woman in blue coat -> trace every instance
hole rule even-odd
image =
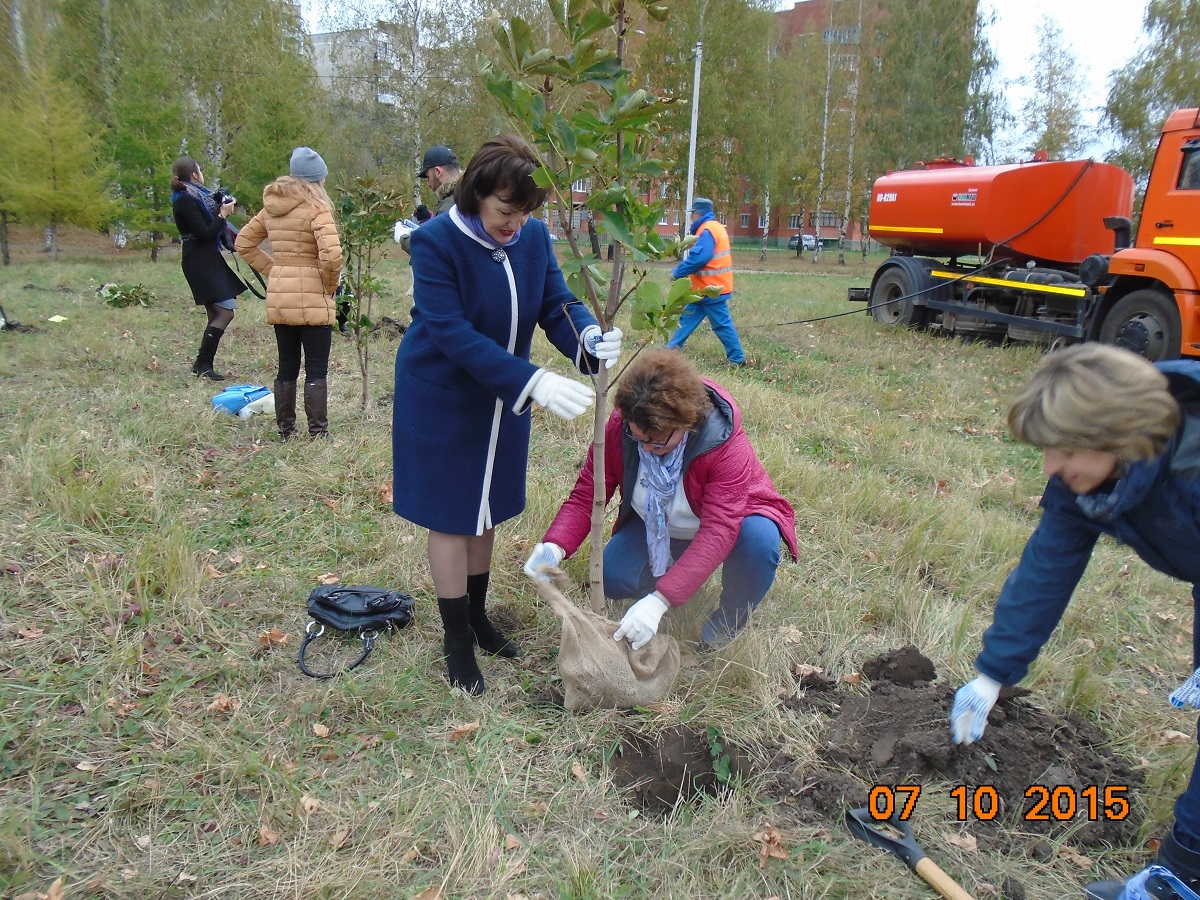
[[[396,356],[393,432],[394,511],[428,530],[428,560],[444,628],[444,651],[451,683],[475,695],[484,692],[484,682],[474,655],[474,645],[493,655],[515,658],[518,649],[487,620],[486,603],[495,525],[524,510],[531,402],[569,420],[584,412],[595,398],[591,385],[538,367],[529,361],[535,326],[542,328],[553,345],[585,375],[596,372],[601,359],[612,365],[620,351],[620,329],[602,334],[593,314],[572,295],[557,264],[546,225],[528,215],[544,203],[547,193],[531,178],[541,161],[520,137],[505,134],[486,143],[472,158],[455,191],[455,206],[412,232],[410,243],[414,281],[413,317]]]
[[[1151,362],[1119,348],[1089,342],[1050,354],[1010,407],[1007,420],[1015,438],[1042,448],[1048,483],[1042,499],[1043,516],[1002,590],[975,665],[981,675],[957,691],[950,718],[954,741],[965,745],[981,738],[1001,687],[1019,682],[1060,620],[1102,533],[1128,546],[1154,568],[1192,585],[1193,602],[1200,601],[1200,361]],[[1146,870],[1132,879],[1091,884],[1086,891],[1089,900],[1127,900],[1144,897],[1193,897],[1169,887],[1173,877],[1193,892],[1200,890],[1200,770],[1194,770],[1187,790],[1176,800],[1174,828],[1160,843],[1157,862],[1172,874]],[[1173,705],[1200,707],[1200,628],[1194,644],[1194,672],[1170,698]]]

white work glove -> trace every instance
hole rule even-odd
[[[394,225],[394,231],[393,235],[395,243],[400,243],[403,238],[411,233],[412,228],[406,220],[397,220]]]
[[[621,351],[622,331],[616,327],[602,334],[599,325],[590,325],[580,334],[583,344],[587,352],[598,359],[605,361],[606,368],[611,369],[616,363]]]
[[[950,719],[953,737],[955,744],[969,744],[981,738],[987,724],[988,715],[997,701],[1001,684],[987,676],[982,674],[956,691]]]
[[[613,636],[615,640],[628,639],[632,650],[638,650],[652,639],[657,632],[659,622],[670,606],[656,593],[651,593],[630,607]]]
[[[565,550],[553,542],[538,542],[523,567],[523,571],[532,579],[549,582],[551,578],[545,573],[539,572],[538,568],[542,565],[548,565],[554,567],[558,567],[565,557]]]
[[[1170,694],[1169,700],[1172,705],[1177,708],[1191,707],[1200,710],[1200,667],[1185,680],[1183,684]]]
[[[543,369],[533,387],[530,396],[534,402],[558,416],[568,420],[574,419],[585,411],[594,402],[594,391],[591,386]]]

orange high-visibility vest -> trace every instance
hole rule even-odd
[[[701,290],[709,286],[717,286],[722,294],[733,293],[733,271],[730,242],[726,228],[715,220],[708,220],[702,224],[696,232],[697,236],[707,230],[711,233],[715,244],[713,256],[702,269],[689,276],[694,289]]]

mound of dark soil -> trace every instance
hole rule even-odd
[[[964,786],[965,823],[981,843],[1012,849],[1018,839],[1030,843],[1072,831],[1071,842],[1076,845],[1129,844],[1135,841],[1142,817],[1135,797],[1144,780],[1129,763],[1107,750],[1105,738],[1094,725],[1073,714],[1037,709],[1021,690],[1004,695],[992,712],[983,739],[968,746],[953,745],[948,721],[955,688],[934,682],[934,666],[913,647],[905,647],[869,661],[861,667],[874,684],[866,694],[847,690],[809,692],[784,700],[785,707],[805,712],[822,711],[830,720],[820,754],[829,767],[810,772],[790,771],[786,760],[776,760],[768,791],[804,821],[839,819],[848,806],[867,806],[870,788],[876,785],[934,785],[946,790]],[[1104,812],[1104,790],[1121,786],[1132,809],[1120,819]],[[981,785],[994,790],[999,807],[994,817],[984,818],[975,813],[974,798]],[[1089,802],[1091,791],[1098,790],[1095,803]],[[990,815],[990,803],[983,803],[983,812]]]

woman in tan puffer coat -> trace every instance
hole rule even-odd
[[[263,190],[263,209],[240,231],[235,244],[238,254],[267,278],[267,323],[274,326],[279,354],[278,372],[274,386],[277,426],[284,441],[295,433],[297,381],[303,356],[305,375],[303,398],[309,433],[313,437],[328,437],[327,376],[333,325],[336,319],[336,291],[342,266],[342,252],[330,200],[324,188],[327,166],[313,149],[301,146],[292,153],[289,176],[281,176]],[[271,255],[259,248],[263,240],[270,240]]]

